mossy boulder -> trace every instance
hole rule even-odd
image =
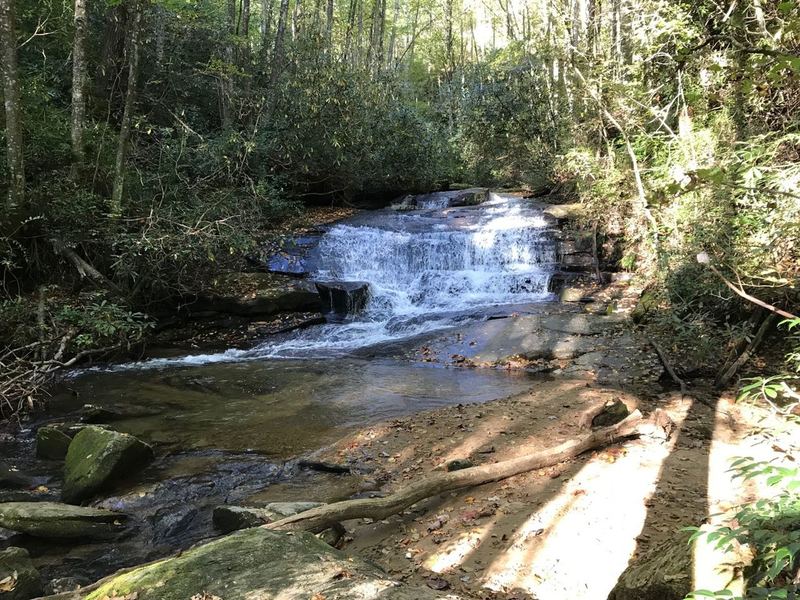
[[[85,538],[106,539],[113,537],[124,529],[123,521],[126,515],[110,511],[53,502],[9,502],[0,504],[0,527],[42,538],[59,539]]]
[[[33,565],[27,551],[21,548],[11,547],[0,552],[0,600],[28,600],[41,594],[42,590],[39,573]]]
[[[330,600],[412,600],[457,599],[455,595],[444,595],[427,588],[401,586],[390,579],[383,571],[361,559],[336,550],[310,533],[300,532],[279,532],[257,527],[244,530],[188,550],[177,556],[143,566],[106,579],[104,583],[81,598],[85,600],[98,600],[111,597],[135,597],[139,600],[186,600],[196,595],[234,600],[307,600],[314,597]]]
[[[88,425],[83,424],[67,423],[50,423],[40,427],[37,431],[36,440],[36,454],[38,458],[57,460],[63,460],[66,456],[69,446],[76,435]]]
[[[116,481],[141,469],[153,459],[153,452],[150,446],[130,435],[109,430],[94,426],[87,426],[76,435],[69,446],[65,463],[62,499],[67,502],[78,503],[107,488]]]

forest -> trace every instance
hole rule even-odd
[[[708,506],[673,518],[669,538],[712,545],[722,554],[747,548],[750,556],[730,580],[660,592],[650,575],[672,567],[645,561],[638,572],[631,548],[609,553],[626,559],[610,583],[585,593],[497,583],[490,597],[446,577],[428,563],[422,591],[406,597],[499,598],[791,598],[800,585],[800,477],[796,428],[800,410],[800,4],[794,0],[30,0],[0,0],[3,110],[0,155],[0,444],[9,443],[0,465],[0,598],[25,600],[46,592],[62,598],[250,598],[251,589],[183,589],[150,595],[159,571],[74,589],[26,592],[4,531],[17,496],[3,494],[25,441],[51,421],[74,421],[72,406],[108,386],[130,404],[148,389],[208,389],[218,405],[254,393],[270,378],[320,392],[330,381],[305,380],[279,358],[310,372],[308,347],[339,352],[318,368],[335,377],[334,362],[345,356],[356,389],[383,379],[399,389],[405,379],[440,389],[404,363],[392,374],[352,349],[400,344],[431,368],[447,362],[449,398],[464,392],[456,377],[483,401],[522,392],[513,378],[494,381],[495,372],[572,374],[590,359],[593,386],[623,373],[586,402],[625,407],[626,420],[597,430],[598,412],[585,413],[595,428],[575,448],[539,461],[546,448],[524,446],[538,458],[520,471],[473,472],[475,456],[511,460],[495,438],[468,443],[471,463],[406,496],[402,483],[413,463],[388,467],[395,485],[384,505],[330,507],[267,519],[279,529],[321,531],[354,518],[383,522],[429,496],[548,468],[644,432],[665,418],[677,427],[677,449],[691,436],[680,428],[700,409],[710,431],[695,492]],[[351,429],[323,430],[312,448],[288,439],[280,449],[245,444],[252,418],[237,449],[288,459],[314,450],[309,473],[333,469],[352,447],[333,443]],[[263,359],[266,371],[246,383],[220,370],[176,384],[168,377],[187,378],[177,355],[216,355]],[[743,410],[739,429],[731,425],[726,476],[749,490],[739,502],[718,500],[710,472],[723,410]],[[181,539],[148,556],[131,553],[87,569],[86,581],[184,549],[210,535],[181,527]],[[152,436],[170,420],[139,414],[119,430],[145,438],[159,460],[188,450]],[[177,370],[157,382],[136,373],[105,381],[91,369],[145,359]],[[310,235],[318,267],[277,279],[268,257],[293,258]],[[285,598],[358,598],[354,591],[314,586],[330,574],[318,573]],[[538,345],[503,355],[485,339],[518,340],[529,325]],[[33,548],[34,563],[54,581],[67,575],[50,552]],[[419,336],[444,328],[433,314],[460,328],[456,342]],[[441,256],[462,256],[454,241],[464,231],[476,231],[456,268]],[[30,466],[48,502],[49,466]],[[638,360],[658,365],[659,386],[638,370]],[[455,526],[455,516],[429,528],[422,537],[434,537]],[[357,425],[409,416],[376,410]],[[381,455],[422,423],[406,421]],[[552,388],[552,398],[582,397],[578,388]],[[554,298],[562,308],[518,307]],[[405,441],[438,456],[444,446]],[[553,404],[555,413],[582,403],[563,399]],[[647,592],[629,583],[646,571]],[[518,224],[490,220],[500,210]],[[666,458],[654,494],[666,484]],[[421,234],[426,218],[445,218]],[[330,498],[357,503],[353,491]],[[223,437],[222,428],[192,438]],[[69,374],[88,369],[90,383]],[[369,238],[367,227],[393,236]],[[219,381],[242,389],[218,392]],[[317,292],[333,313],[317,308]],[[716,520],[712,508],[735,515]],[[482,329],[470,329],[479,309]],[[637,396],[633,404],[611,391]],[[555,233],[540,233],[542,218]]]

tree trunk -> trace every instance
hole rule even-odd
[[[289,0],[280,0],[279,14],[274,45],[272,60],[270,79],[270,89],[267,91],[271,98],[271,106],[277,98],[274,89],[282,68],[285,38],[285,33],[288,16]]]
[[[326,26],[325,33],[326,47],[329,53],[332,48],[332,39],[334,16],[334,0],[327,0],[326,13]]]
[[[75,0],[74,7],[74,23],[75,29],[73,43],[72,96],[71,138],[72,146],[74,174],[78,174],[84,163],[85,159],[84,152],[83,135],[85,124],[86,101],[85,96],[87,73],[85,53],[86,37],[86,0]]]
[[[10,212],[23,203],[25,190],[24,158],[19,75],[17,65],[17,46],[15,30],[15,13],[13,0],[0,0],[0,51],[2,55],[2,66],[7,148],[7,161],[9,189],[6,211]]]
[[[641,413],[637,410],[615,425],[591,432],[552,448],[508,460],[425,477],[388,496],[380,498],[347,500],[321,506],[266,525],[268,529],[321,531],[338,522],[359,518],[383,519],[400,512],[426,498],[454,490],[494,482],[571,459],[588,451],[616,443],[631,437],[650,436],[663,440],[669,437],[674,425],[666,414],[658,409],[647,421],[643,419]]]
[[[119,217],[122,213],[122,203],[124,190],[126,163],[135,105],[136,91],[136,84],[138,76],[139,50],[139,32],[142,10],[138,0],[132,0],[129,4],[129,15],[127,47],[128,70],[127,85],[123,114],[118,141],[116,156],[113,187],[110,209],[111,217]]]
[[[225,65],[225,72],[219,74],[220,110],[220,118],[223,131],[231,128],[233,123],[231,106],[233,91],[233,84],[231,79],[230,70],[232,70],[235,60],[235,50],[234,46],[237,26],[237,12],[235,0],[227,0],[226,5],[226,35],[224,49]]]
[[[272,16],[272,10],[273,4],[272,0],[261,0],[261,23],[260,27],[261,37],[261,50],[262,60],[266,58],[268,54],[270,33]]]
[[[251,4],[250,0],[242,0],[241,15],[241,27],[239,31],[239,34],[243,39],[245,50],[249,49],[249,36],[250,24]]]

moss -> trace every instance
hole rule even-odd
[[[122,514],[104,510],[51,502],[11,502],[0,504],[0,526],[36,537],[51,538],[111,538],[124,528],[120,521],[125,518]]]
[[[69,447],[65,464],[65,479],[62,494],[63,499],[68,502],[79,502],[95,494],[123,476],[139,469],[153,459],[153,451],[149,446],[132,436],[94,426],[87,426],[76,435]]]
[[[185,600],[204,593],[229,600],[303,600],[320,595],[329,600],[365,600],[380,597],[386,600],[432,600],[443,596],[426,588],[397,587],[382,571],[363,560],[349,556],[332,548],[312,534],[302,532],[294,533],[272,531],[257,527],[238,532],[189,550],[180,555],[118,575],[85,596],[83,600],[100,600],[110,597],[135,597],[139,600]]]

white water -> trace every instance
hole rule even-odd
[[[270,340],[250,350],[230,350],[223,353],[149,361],[150,366],[173,364],[200,364],[264,358],[288,358],[330,356],[450,327],[463,320],[483,317],[491,307],[525,304],[549,299],[548,282],[556,261],[555,242],[540,211],[529,207],[524,200],[494,195],[481,206],[462,208],[435,208],[403,212],[375,211],[346,223],[338,224],[322,237],[318,249],[318,270],[312,275],[319,280],[365,281],[370,283],[370,299],[365,310],[344,323],[324,325],[297,331],[279,340]]]

